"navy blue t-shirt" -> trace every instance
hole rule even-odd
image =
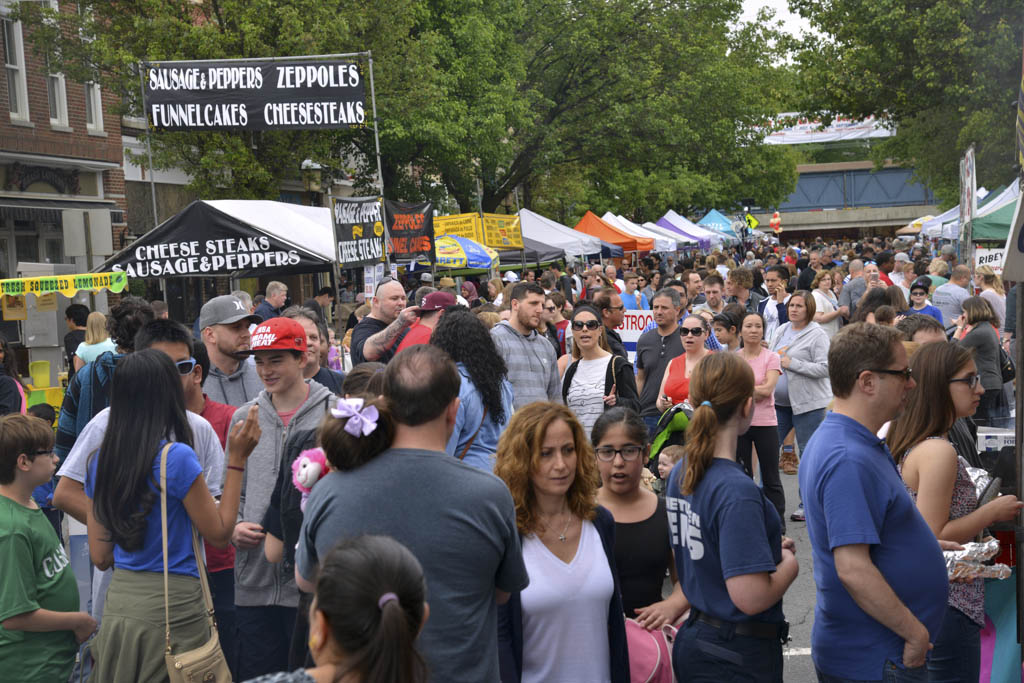
[[[719,619],[732,622],[753,621],[779,623],[784,620],[781,601],[759,615],[749,616],[737,608],[728,595],[726,579],[736,576],[774,571],[782,558],[780,519],[776,510],[737,462],[715,457],[692,495],[682,496],[679,486],[685,474],[685,458],[672,469],[666,489],[666,505],[676,566],[684,594],[697,609]]]
[[[799,476],[812,551],[817,595],[812,640],[812,654],[816,667],[829,676],[859,680],[881,680],[886,659],[902,666],[904,640],[864,612],[854,601],[837,576],[833,553],[836,547],[861,544],[870,546],[870,558],[897,596],[927,628],[933,642],[946,612],[948,585],[946,567],[938,542],[907,492],[885,443],[860,423],[844,415],[830,412],[811,438],[801,460]]]

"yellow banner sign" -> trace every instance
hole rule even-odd
[[[464,213],[450,216],[439,216],[434,218],[434,226],[435,238],[447,235],[463,237],[482,243],[483,239],[479,215],[474,213]]]
[[[483,218],[483,242],[486,246],[497,249],[523,249],[523,244],[519,215],[489,214],[484,213]]]
[[[95,291],[106,289],[115,293],[120,293],[126,288],[128,278],[125,272],[116,271],[105,273],[91,273],[76,275],[66,275],[29,278],[17,278],[0,280],[0,295],[9,296],[22,296],[26,294],[44,295],[58,292],[69,298],[81,290]]]

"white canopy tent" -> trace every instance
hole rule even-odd
[[[696,224],[672,210],[669,210],[663,218],[685,232],[695,237],[708,239],[711,243],[712,247],[720,246],[724,243],[728,243],[735,240],[716,231],[710,230]]]
[[[614,214],[607,212],[600,218],[610,224],[631,235],[638,237],[651,239],[655,240],[654,251],[659,252],[675,252],[678,247],[675,238],[670,239],[659,233],[653,233],[630,221]]]
[[[333,245],[334,235],[330,208],[316,207],[266,200],[206,200],[207,204],[256,228],[283,241],[292,243],[312,253],[322,255],[327,261],[332,262],[336,259],[336,250]]]
[[[524,237],[538,241],[565,251],[567,257],[583,258],[589,255],[599,255],[602,251],[601,240],[590,235],[574,230],[555,221],[527,209],[521,209],[519,213],[521,230]]]
[[[978,211],[975,218],[979,218],[990,214],[1017,200],[1020,193],[1018,183],[1014,180],[1001,193],[985,203]],[[958,207],[954,207],[945,213],[952,213],[952,219],[942,224],[941,229],[941,238],[951,240],[956,240],[960,238],[959,212]],[[979,198],[986,198],[981,189],[978,193]],[[922,232],[928,227],[924,225]]]

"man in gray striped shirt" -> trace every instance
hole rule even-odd
[[[556,354],[551,343],[536,331],[540,325],[545,296],[542,287],[537,283],[520,282],[511,289],[511,317],[492,328],[491,335],[498,352],[505,361],[508,372],[507,377],[514,390],[514,406],[516,410],[535,401],[549,401],[561,402],[561,396]]]

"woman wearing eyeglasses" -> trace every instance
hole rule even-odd
[[[811,436],[824,419],[826,407],[832,399],[827,360],[830,341],[828,334],[813,319],[816,309],[815,298],[807,290],[799,290],[791,296],[787,306],[789,321],[776,329],[769,345],[770,349],[778,354],[782,373],[776,385],[774,394],[779,440],[784,441],[790,430],[794,430],[799,451],[804,451]],[[804,521],[803,507],[801,503],[790,517],[791,521]]]
[[[669,530],[664,499],[641,486],[641,475],[649,453],[647,428],[643,420],[632,410],[617,407],[609,410],[599,417],[593,429],[592,438],[602,483],[597,495],[598,504],[609,510],[615,521],[615,558],[625,615],[650,631],[675,622],[690,608],[678,581],[669,540]],[[674,585],[671,596],[662,599],[662,591],[667,569]]]
[[[698,362],[711,353],[705,346],[710,330],[710,324],[700,315],[692,314],[684,318],[679,328],[684,354],[669,361],[666,367],[656,403],[658,409],[663,412],[675,405],[688,400],[690,377]]]
[[[589,434],[596,420],[607,408],[617,405],[637,409],[639,401],[631,363],[611,354],[606,340],[604,327],[595,308],[584,305],[576,308],[571,316],[572,340],[572,361],[563,373],[562,390],[563,400],[582,423],[585,434]]]
[[[890,425],[886,441],[897,463],[902,477],[921,514],[938,539],[961,543],[971,541],[985,528],[998,521],[1011,521],[1023,505],[1015,496],[1001,496],[979,508],[974,485],[967,471],[967,462],[958,455],[946,436],[956,419],[974,415],[985,392],[971,351],[955,344],[934,342],[922,345],[910,360],[916,385],[908,394],[906,408]],[[980,630],[985,624],[983,579],[949,584],[948,610],[927,663],[930,680],[974,681],[978,679],[980,664]]]
[[[955,320],[956,328],[952,339],[966,348],[974,350],[974,356],[985,392],[973,419],[980,425],[1003,427],[1009,415],[1009,406],[1003,388],[999,348],[1001,343],[999,333],[996,327],[997,316],[987,301],[979,296],[966,298],[962,303],[963,314]]]
[[[754,413],[754,375],[749,365],[735,353],[715,353],[703,359],[692,373],[691,401],[696,405],[686,434],[685,457],[673,469],[666,487],[666,505],[676,566],[684,592],[692,604],[689,617],[678,634],[673,647],[673,668],[678,681],[753,681],[779,683],[783,680],[782,645],[788,633],[782,608],[782,597],[799,573],[793,542],[783,537],[778,512],[736,461],[737,437],[748,429]]]
[[[523,557],[530,579],[529,587],[512,595],[507,603],[499,608],[498,625],[499,653],[502,682],[535,681],[558,681],[564,683],[589,683],[599,681],[627,683],[630,679],[624,619],[614,556],[614,521],[611,514],[596,502],[597,483],[596,458],[579,422],[567,406],[549,402],[534,402],[516,411],[499,442],[494,473],[506,483],[515,503],[517,527],[522,540]]]

